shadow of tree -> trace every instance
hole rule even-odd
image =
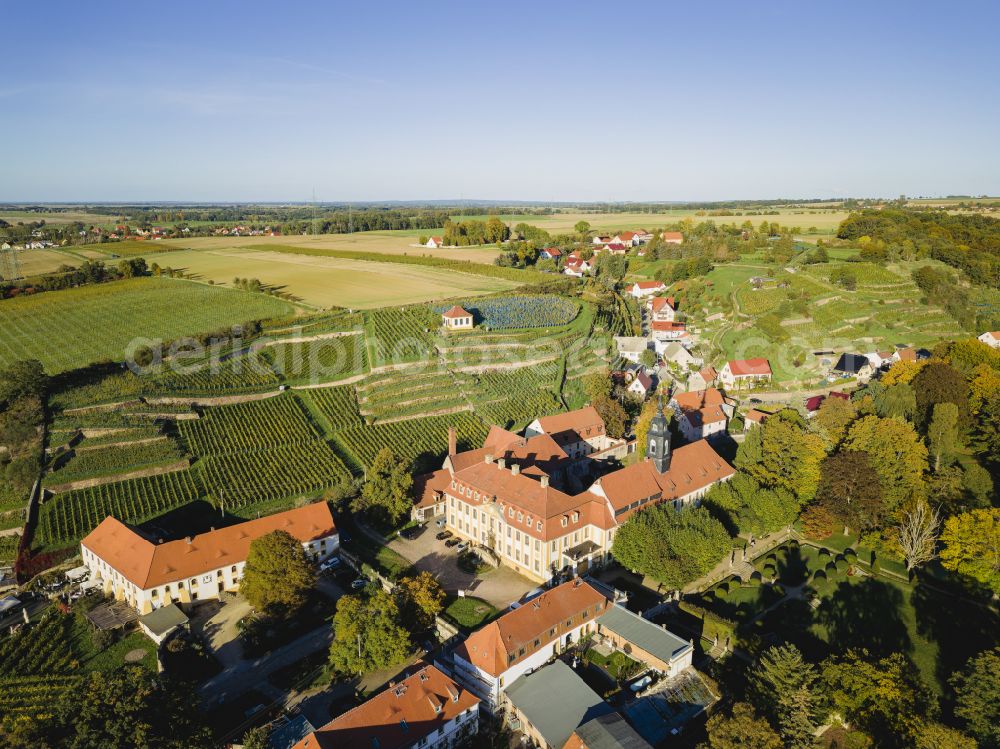
[[[779,580],[785,585],[798,586],[805,582],[808,574],[808,566],[802,555],[801,547],[796,542],[783,547],[783,552],[777,555],[777,572]]]
[[[896,652],[910,653],[913,645],[900,612],[905,604],[902,591],[895,586],[873,579],[867,579],[860,583],[854,584],[844,582],[837,586],[832,595],[824,600],[817,611],[817,621],[826,628],[830,647],[833,652],[844,652],[851,648],[865,648],[875,656],[884,657]]]
[[[968,659],[983,651],[1000,644],[1000,616],[988,608],[968,599],[950,596],[919,584],[915,589],[911,601],[915,611],[917,630],[922,637],[937,643],[938,647],[935,669],[935,676],[942,685],[946,685],[949,678],[964,666]],[[951,711],[951,691],[945,688],[944,708]]]

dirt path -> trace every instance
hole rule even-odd
[[[501,363],[496,363],[488,365],[476,365],[454,368],[453,371],[474,374],[479,374],[486,371],[495,370],[512,370],[534,365],[555,361],[559,357],[548,357],[537,359],[517,362]]]
[[[158,435],[158,436],[129,441],[106,443],[90,446],[84,446],[73,448],[75,453],[91,452],[106,448],[121,447],[159,442],[168,440],[167,435]]]
[[[403,421],[450,414],[473,410],[472,405],[465,405],[425,412],[411,415],[390,418],[386,419],[376,420],[373,424],[380,425],[389,424]]]
[[[306,336],[278,339],[266,341],[261,344],[261,348],[285,344],[300,343],[322,340],[336,339],[337,338],[361,335],[363,331],[351,331],[335,332],[310,336]]]
[[[187,469],[191,465],[187,459],[165,466],[158,466],[125,473],[80,480],[57,485],[45,486],[44,490],[54,494],[81,489],[85,489],[126,480],[167,474]]]

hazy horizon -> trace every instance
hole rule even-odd
[[[177,3],[162,7],[111,2],[58,7],[15,5],[7,9],[8,28],[42,30],[11,34],[0,70],[0,141],[7,145],[0,202],[163,203],[335,202],[699,202],[810,195],[831,198],[1000,194],[1000,110],[995,92],[1000,56],[992,38],[1000,13],[995,3],[970,3],[946,13],[928,3],[746,6],[735,2],[700,6],[513,3],[502,10],[442,2],[426,6],[385,3],[333,7],[316,3]]]

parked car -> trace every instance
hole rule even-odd
[[[440,517],[442,518],[438,518],[435,522],[435,526],[439,528],[444,528],[446,524],[445,517]]]
[[[330,570],[336,569],[342,565],[342,561],[338,556],[334,556],[329,558],[322,562],[319,569],[324,572]]]
[[[460,539],[454,538],[449,538],[445,543],[446,547],[450,548],[455,546],[461,543]]]
[[[444,540],[450,538],[453,534],[447,530],[443,530],[436,535],[436,540]]]
[[[759,404],[763,403],[762,399],[754,397],[749,398],[749,403],[754,404]]]
[[[465,541],[463,541],[459,543],[457,547],[457,551],[461,552],[464,551],[469,548],[469,543]]]
[[[351,586],[352,590],[360,590],[366,587],[370,582],[367,578],[359,577],[351,582]]]

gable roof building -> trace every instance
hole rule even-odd
[[[867,357],[863,355],[850,353],[843,353],[833,368],[833,371],[842,375],[855,376],[862,378],[871,375],[873,369],[871,363]]]
[[[175,600],[181,603],[216,597],[222,592],[237,589],[252,540],[274,531],[285,531],[301,542],[310,556],[318,560],[333,554],[339,546],[339,536],[330,510],[325,502],[318,502],[184,539],[156,543],[110,515],[81,541],[83,562],[91,571],[92,579],[103,581],[105,594],[113,593],[118,600],[126,600],[143,614]]]
[[[567,741],[562,749],[652,749],[651,745],[634,730],[618,712],[612,712],[593,719],[577,728]]]
[[[692,441],[708,438],[725,433],[728,422],[734,412],[734,405],[715,387],[701,390],[675,393],[671,399],[670,404],[677,417],[679,429],[688,441]]]
[[[737,384],[751,383],[771,380],[772,372],[768,360],[764,358],[753,358],[744,360],[732,360],[727,362],[719,374],[719,379],[724,385],[731,386]]]
[[[426,665],[408,677],[311,733],[294,745],[294,749],[340,749],[350,747],[381,749],[396,749],[449,747],[460,739],[477,734],[479,698],[455,682],[433,665]]]
[[[557,660],[551,664],[529,675],[523,676],[506,690],[506,700],[522,724],[521,729],[537,745],[551,749],[562,749],[578,727],[604,715],[613,712],[613,708],[596,693],[563,661]]]

